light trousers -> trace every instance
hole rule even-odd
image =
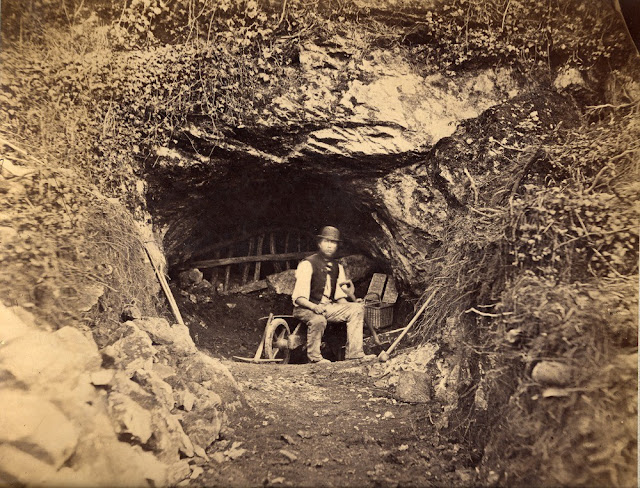
[[[307,324],[307,355],[309,360],[313,362],[322,359],[320,348],[323,334],[328,322],[346,322],[347,336],[345,359],[356,359],[364,357],[363,346],[364,307],[362,303],[347,302],[345,303],[332,303],[324,304],[326,308],[325,312],[321,315],[303,307],[294,307],[293,316]]]

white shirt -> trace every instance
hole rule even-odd
[[[294,304],[298,298],[304,298],[309,299],[310,295],[311,281],[313,270],[312,263],[305,259],[299,263],[295,273],[296,281],[292,295],[292,299]],[[336,301],[341,298],[347,298],[346,294],[338,284],[347,281],[345,272],[343,266],[336,262],[339,268],[338,277],[336,285],[336,289],[334,297]],[[328,272],[322,299],[320,303],[330,303],[331,301],[328,297],[330,296],[331,286],[330,274]]]

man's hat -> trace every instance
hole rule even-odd
[[[337,242],[341,242],[339,229],[331,226],[325,226],[317,237]]]

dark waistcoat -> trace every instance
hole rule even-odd
[[[311,263],[313,270],[310,289],[310,302],[317,304],[322,300],[324,289],[326,284],[327,270],[327,264],[328,262],[332,263],[330,278],[331,289],[329,298],[333,301],[334,300],[339,270],[339,265],[336,259],[325,260],[319,253],[317,253],[305,259]]]

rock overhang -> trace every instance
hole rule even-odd
[[[359,250],[373,257],[388,261],[405,284],[419,279],[421,264],[440,240],[452,207],[460,206],[454,196],[460,177],[446,179],[446,167],[435,164],[434,147],[454,134],[466,121],[475,119],[492,107],[509,102],[526,92],[517,75],[508,68],[487,68],[453,74],[431,73],[417,69],[403,53],[375,48],[364,54],[356,49],[354,40],[337,37],[328,42],[304,43],[300,46],[300,64],[287,68],[286,90],[267,102],[254,122],[236,127],[215,128],[203,120],[194,120],[177,132],[172,148],[156,148],[154,165],[147,170],[151,200],[156,200],[155,215],[165,227],[169,241],[179,240],[165,245],[179,254],[190,231],[197,230],[203,240],[215,238],[220,222],[210,215],[219,212],[228,220],[233,213],[215,197],[221,193],[232,199],[253,186],[273,186],[274,192],[289,192],[320,215],[329,195],[342,195],[338,203],[348,205],[353,218],[332,222],[348,226],[359,219],[367,223],[357,228]],[[240,228],[254,207],[257,214],[271,204],[262,200],[249,198],[232,220]],[[275,204],[273,215],[296,220],[291,204]],[[322,193],[322,205],[313,206],[313,194],[295,192],[298,184]],[[194,215],[205,215],[209,223],[195,222]],[[208,237],[203,237],[202,227],[209,227]],[[321,217],[311,224],[320,226]]]

